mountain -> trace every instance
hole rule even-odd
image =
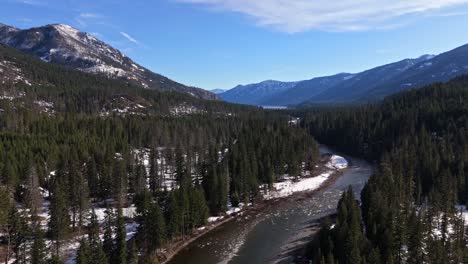
[[[381,66],[356,74],[351,78],[343,82],[337,84],[319,93],[308,98],[304,98],[306,102],[317,103],[348,103],[358,101],[370,101],[383,98],[384,96],[392,94],[412,87],[400,78],[404,73],[411,73],[415,67],[422,65],[429,65],[434,56],[430,55],[425,55],[415,59],[406,59],[393,63]],[[383,91],[381,87],[388,87]],[[428,78],[426,75],[421,78]],[[427,84],[427,82],[419,86]],[[380,93],[376,91],[380,89]]]
[[[215,94],[220,94],[225,92],[228,90],[220,89],[215,89],[210,91]]]
[[[340,84],[306,100],[308,104],[338,102],[362,102],[379,100],[388,95],[396,93],[405,90],[419,88],[425,85],[440,82],[445,82],[461,75],[468,73],[468,44],[436,56],[430,55],[424,55],[417,59],[408,59],[395,63],[375,68],[358,74],[353,78],[347,82]]]
[[[261,104],[265,105],[280,106],[295,105],[303,102],[305,98],[310,98],[326,90],[354,77],[354,75],[349,73],[342,73],[335,75],[331,76],[314,78],[310,80],[298,82],[295,86],[282,92],[272,96]]]
[[[29,54],[35,55],[44,61],[62,65],[76,69],[84,72],[103,75],[115,79],[122,79],[145,88],[154,89],[162,91],[176,91],[190,94],[198,98],[209,99],[217,99],[216,95],[207,91],[197,88],[189,87],[171,80],[166,77],[155,73],[139,65],[118,50],[89,34],[78,30],[70,26],[62,24],[55,24],[32,28],[23,30],[2,24],[0,24],[0,43],[13,47]]]
[[[360,95],[360,99],[371,98],[371,99],[375,98],[380,99],[389,94],[413,88],[419,88],[426,85],[438,82],[446,82],[461,75],[468,74],[468,45],[465,45],[441,54],[437,56],[426,56],[425,59],[399,75],[398,77],[391,80],[376,87],[371,90],[365,91]]]
[[[281,90],[274,90],[267,95],[256,92],[257,84],[241,86],[220,95],[232,102],[262,105],[280,106],[297,105],[365,103],[383,99],[386,96],[405,90],[417,88],[437,82],[445,82],[458,76],[468,73],[468,44],[438,55],[424,55],[414,59],[407,59],[374,68],[354,74],[345,73],[293,83],[287,83],[292,85]]]
[[[44,62],[35,56],[25,53],[0,43],[0,112],[2,117],[4,112],[16,112],[21,113],[22,110],[32,110],[36,113],[43,113],[51,116],[67,113],[106,117],[135,115],[142,116],[174,116],[203,115],[226,116],[258,109],[258,108],[224,102],[220,100],[207,100],[198,98],[186,93],[143,88],[142,86],[119,79],[114,79],[99,75],[87,73],[74,69],[56,64]]]
[[[394,63],[374,68],[357,74],[352,78],[305,100],[304,105],[317,104],[340,103],[356,103],[374,101],[382,99],[386,96],[406,90],[418,88],[437,82],[446,82],[458,76],[468,73],[468,44],[438,55],[424,55],[416,59],[407,59]]]
[[[219,95],[221,98],[226,101],[235,103],[255,105],[259,105],[266,101],[270,98],[295,86],[299,82],[284,82],[269,80],[258,83],[245,85],[239,85]]]

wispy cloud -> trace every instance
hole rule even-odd
[[[79,17],[84,18],[98,18],[103,17],[99,14],[93,13],[89,13],[85,12],[84,13],[80,13],[79,16]]]
[[[468,11],[452,11],[448,12],[435,14],[432,16],[445,17],[462,16],[468,15]]]
[[[82,27],[86,27],[89,25],[87,24],[99,22],[103,16],[100,14],[87,12],[83,12],[79,14],[75,18],[76,23]]]
[[[119,33],[129,41],[135,44],[138,44],[141,43],[127,33],[125,32],[121,32]]]
[[[18,3],[23,4],[36,6],[43,5],[44,3],[39,1],[33,0],[14,0]]]
[[[358,31],[374,29],[380,29],[393,28],[387,25],[396,25],[395,20],[399,17],[421,14],[432,11],[441,10],[462,5],[468,3],[468,0],[352,0],[176,0],[185,3],[200,4],[212,8],[215,10],[228,11],[240,13],[252,18],[259,26],[271,27],[278,30],[290,33],[301,32],[311,30],[340,31]]]
[[[101,33],[97,32],[90,32],[88,33],[97,38],[101,38],[102,39],[104,37]]]

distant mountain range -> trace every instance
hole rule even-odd
[[[225,92],[228,90],[220,89],[214,89],[210,91],[215,94],[220,94]]]
[[[232,89],[218,95],[224,100],[230,102],[244,104],[256,105],[260,105],[267,100],[273,96],[285,91],[295,86],[298,82],[283,82],[270,80],[259,83],[246,85],[239,85]]]
[[[155,73],[139,65],[118,50],[89,34],[78,30],[70,26],[62,24],[55,24],[22,30],[8,25],[0,24],[0,43],[20,50],[29,54],[35,55],[45,61],[77,69],[84,72],[102,75],[115,79],[122,79],[145,88],[163,91],[176,91],[190,94],[198,98],[209,99],[219,99],[215,94],[202,89],[186,86],[161,75]]]
[[[439,55],[424,55],[415,59],[406,59],[393,63],[381,66],[355,74],[343,73],[331,76],[314,78],[310,80],[291,82],[267,81],[268,85],[261,83],[238,86],[219,95],[220,97],[229,102],[258,105],[281,106],[327,104],[345,104],[369,102],[379,100],[386,96],[405,90],[417,88],[436,82],[445,82],[457,76],[468,73],[468,44]]]

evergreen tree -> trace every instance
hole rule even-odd
[[[32,246],[31,261],[32,264],[45,264],[47,263],[46,252],[47,252],[45,243],[44,238],[44,234],[42,230],[41,230],[39,226],[35,226],[34,237],[34,241]]]
[[[115,250],[114,257],[115,255],[114,263],[125,264],[126,264],[127,258],[127,249],[126,234],[126,230],[124,218],[122,214],[122,209],[119,205],[119,208],[117,209],[116,226]]]
[[[78,248],[76,260],[76,264],[86,264],[91,263],[90,254],[91,256],[91,250],[88,241],[84,239],[83,238],[80,242],[80,247]]]
[[[113,237],[114,233],[114,227],[115,219],[112,207],[108,207],[105,212],[104,228],[103,249],[106,255],[109,260],[114,260],[114,258],[115,246]]]
[[[137,240],[133,239],[131,241],[129,252],[128,260],[128,264],[138,264],[138,250],[136,245],[136,241]]]
[[[67,199],[64,190],[63,183],[59,178],[55,178],[53,184],[53,189],[51,197],[50,208],[50,220],[48,224],[50,236],[55,243],[56,256],[60,254],[60,247],[63,240],[67,239],[69,232],[70,222],[70,218],[68,210]]]
[[[157,149],[153,149],[151,152],[150,157],[150,165],[149,182],[150,190],[154,195],[161,186],[159,174],[159,168],[157,159],[158,159]]]
[[[27,176],[28,177],[26,189],[26,203],[28,207],[31,211],[31,217],[33,222],[37,222],[38,221],[37,216],[42,205],[42,199],[39,188],[40,186],[39,182],[39,178],[37,174],[36,168],[34,165],[30,165]]]
[[[108,261],[102,245],[101,240],[99,235],[100,233],[100,229],[94,209],[93,208],[90,218],[90,222],[88,236],[90,252],[89,259],[89,263],[92,264],[104,264],[108,263]]]

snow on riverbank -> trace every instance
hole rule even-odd
[[[289,196],[293,194],[298,192],[311,191],[316,189],[322,185],[329,177],[333,173],[330,171],[321,174],[315,177],[307,178],[303,178],[296,182],[292,179],[288,179],[282,182],[274,183],[272,190],[267,192],[264,196],[266,200],[284,197]]]
[[[325,165],[327,168],[334,169],[338,169],[338,170],[347,168],[348,167],[348,163],[346,159],[340,156],[336,155],[332,155],[329,162]]]
[[[245,205],[244,203],[238,203],[240,204],[236,207],[234,207],[230,204],[228,204],[227,208],[226,215],[229,216],[236,214],[240,212],[244,209]],[[207,219],[208,223],[212,223],[222,219],[225,217],[223,216],[212,216]],[[253,205],[250,203],[246,205],[248,206],[246,207]],[[201,227],[203,228],[199,230],[202,230],[206,227]]]
[[[264,194],[264,199],[268,200],[277,198],[286,197],[298,192],[311,191],[318,189],[334,172],[344,169],[348,167],[348,163],[346,159],[340,156],[336,155],[332,155],[329,162],[325,166],[330,169],[317,176],[308,178],[300,178],[296,182],[294,178],[290,177],[285,178],[285,181],[274,183],[272,190],[268,191]]]

